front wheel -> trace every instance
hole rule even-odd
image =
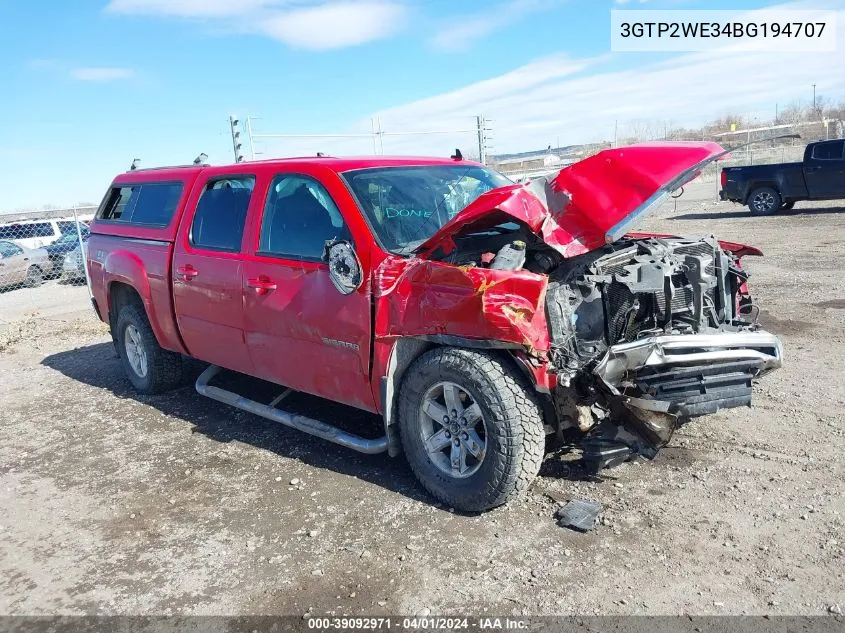
[[[777,212],[781,207],[782,201],[779,193],[774,189],[770,187],[763,187],[753,190],[748,198],[748,207],[752,214],[758,216],[767,215]]]
[[[480,351],[451,348],[438,348],[423,355],[408,369],[400,392],[399,415],[400,433],[405,454],[416,477],[431,494],[443,503],[463,511],[484,511],[505,503],[525,490],[537,475],[544,453],[545,440],[542,416],[534,394],[522,384],[515,372],[496,356]]]
[[[118,352],[126,375],[136,390],[145,394],[161,393],[178,385],[181,380],[182,370],[182,362],[179,354],[165,350],[159,346],[145,313],[141,307],[134,304],[122,306],[118,315],[115,328]]]

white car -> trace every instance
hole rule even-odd
[[[0,224],[0,240],[13,242],[19,246],[26,248],[35,249],[50,245],[64,235],[76,232],[76,222],[71,219],[50,219],[46,220],[21,220],[16,222]],[[80,224],[84,225],[81,219]]]
[[[45,275],[50,271],[52,265],[45,249],[31,249],[22,247],[8,240],[0,240],[0,287],[13,287],[23,285],[35,287],[41,284]]]

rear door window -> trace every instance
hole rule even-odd
[[[843,160],[843,149],[845,149],[845,141],[836,141],[832,142],[818,143],[813,150],[812,158],[818,160]]]
[[[174,214],[183,190],[182,182],[161,182],[159,183],[147,183],[113,188],[98,215],[97,219],[143,225],[168,226]]]
[[[190,230],[189,241],[194,247],[227,252],[240,252],[248,208],[254,188],[255,180],[254,176],[235,176],[237,177],[216,178],[207,184],[199,200]]]

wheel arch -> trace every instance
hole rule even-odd
[[[448,335],[431,335],[401,337],[396,339],[390,353],[384,375],[380,379],[380,399],[385,431],[388,441],[388,453],[392,458],[400,455],[402,451],[397,429],[399,394],[408,369],[422,355],[435,348],[448,348],[482,350],[492,353],[513,370],[515,375],[535,392],[541,405],[545,424],[553,424],[555,413],[548,381],[537,378],[542,373],[532,365],[523,347],[512,343],[490,340],[472,339]]]
[[[781,191],[776,181],[772,180],[766,180],[764,181],[756,181],[747,185],[744,197],[743,198],[742,205],[747,205],[752,193],[761,188],[770,188],[776,191],[781,196]]]

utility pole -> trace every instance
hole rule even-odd
[[[815,83],[812,85],[813,89],[813,111],[815,111],[816,107],[816,85]]]
[[[232,138],[234,155],[236,164],[244,161],[244,157],[241,151],[242,147],[240,128],[240,123],[238,119],[235,115],[231,115],[229,119],[230,127]]]
[[[485,127],[485,120],[482,114],[476,117],[477,129],[477,136],[478,148],[479,162],[486,165],[486,150]]]

